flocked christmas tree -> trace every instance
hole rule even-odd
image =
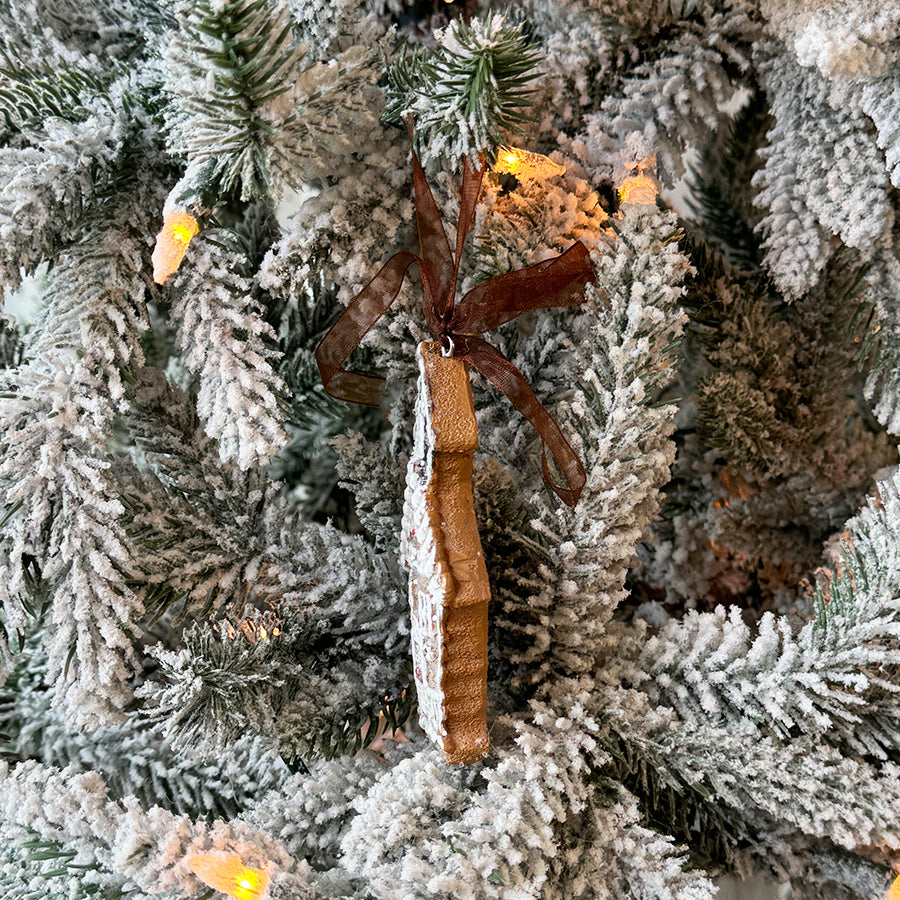
[[[0,634],[0,885],[6,898],[429,898],[706,900],[720,875],[757,873],[792,882],[792,898],[883,898],[900,850],[900,306],[900,3],[869,0],[536,0],[405,4],[399,0],[0,0],[0,280],[25,316],[0,321]],[[408,581],[451,608],[463,567],[483,559],[488,585],[486,743],[454,764],[440,747],[453,689],[478,706],[470,682],[426,684],[410,643],[450,664],[454,627],[411,621]],[[437,510],[453,490],[467,503],[468,474],[415,496],[415,479],[440,459],[440,411],[421,391],[416,345],[431,340],[436,365],[471,366],[478,440],[465,552]],[[433,529],[420,554],[411,538],[426,509]],[[675,184],[686,185],[690,216],[670,209]],[[568,259],[586,267],[554,282]]]

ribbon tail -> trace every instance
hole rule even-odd
[[[438,208],[422,167],[414,149],[414,133],[412,116],[404,120],[413,148],[412,155],[415,207],[420,247],[420,268],[425,296],[424,312],[427,324],[433,333],[438,333],[445,310],[445,306],[453,303],[455,288],[455,271],[454,262]]]
[[[473,224],[478,199],[480,195],[486,164],[482,165],[478,170],[471,169],[468,160],[464,157],[459,212],[459,216],[457,225],[456,248],[454,262],[454,273],[453,284],[457,283],[458,273],[464,244]]]
[[[410,251],[403,251],[392,256],[372,279],[350,303],[322,339],[315,351],[315,357],[325,390],[333,398],[369,406],[379,407],[384,378],[345,370],[344,364],[366,334],[391,305],[399,292],[408,268],[419,259]]]
[[[557,423],[536,397],[522,374],[505,355],[481,338],[465,335],[465,346],[457,355],[473,366],[512,402],[513,406],[535,427],[542,442],[542,472],[549,486],[566,505],[574,508],[586,483],[586,474],[583,464],[564,436]],[[565,487],[554,483],[547,459],[547,449],[565,479]]]

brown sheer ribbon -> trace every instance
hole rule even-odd
[[[319,344],[315,356],[326,392],[337,399],[378,407],[384,378],[344,370],[344,364],[365,335],[392,304],[412,263],[419,265],[425,297],[423,309],[427,325],[437,339],[457,357],[469,363],[511,400],[515,408],[535,427],[542,442],[542,470],[547,483],[566,504],[574,507],[586,481],[585,469],[553,418],[537,399],[520,371],[497,349],[478,336],[530,310],[577,305],[585,300],[585,286],[595,280],[587,248],[579,242],[555,258],[481,282],[454,304],[458,272],[463,246],[473,221],[485,167],[475,172],[464,162],[455,255],[451,251],[436,204],[421,165],[413,151],[415,204],[421,256],[405,251],[394,254],[350,304]],[[565,480],[565,487],[553,483],[546,455],[548,449]]]

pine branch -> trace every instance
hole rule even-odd
[[[248,735],[261,736],[290,765],[305,766],[309,760],[353,754],[375,740],[383,729],[393,730],[402,726],[410,716],[415,695],[407,685],[408,674],[395,685],[385,682],[368,689],[366,667],[342,654],[334,654],[309,628],[303,617],[287,609],[274,625],[264,626],[257,615],[234,625],[223,620],[214,630],[205,626],[187,631],[180,651],[155,650],[167,683],[146,688],[141,693],[153,701],[152,714],[180,748],[191,747],[205,753],[219,753]]]
[[[647,143],[661,154],[666,173],[676,177],[684,173],[683,155],[688,145],[703,146],[718,128],[723,117],[722,108],[732,100],[734,85],[730,76],[728,55],[715,45],[711,46],[704,37],[687,30],[670,43],[665,52],[640,64],[624,81],[620,95],[609,97],[604,104],[603,115],[610,117],[609,132],[623,136],[634,133],[654,136]]]
[[[635,5],[615,4],[607,11],[619,22],[610,22],[602,32],[610,44],[601,73],[604,87],[593,109],[587,111],[586,126],[596,147],[608,142],[607,151],[628,164],[646,157],[654,157],[665,180],[670,182],[685,172],[684,154],[688,146],[702,148],[728,119],[727,108],[750,67],[752,42],[759,40],[761,29],[760,17],[750,4],[701,4],[694,13],[672,17],[677,4],[648,2]],[[630,57],[634,65],[623,62]]]
[[[80,221],[99,193],[112,178],[115,159],[121,148],[122,134],[115,117],[109,109],[74,124],[57,118],[46,120],[35,142],[42,147],[0,148],[0,281],[14,290],[20,285],[20,268],[31,274],[39,263],[54,256],[57,249],[77,237]]]
[[[258,472],[243,473],[234,466],[221,463],[216,444],[204,434],[194,406],[187,394],[169,381],[160,370],[147,366],[139,371],[132,402],[125,415],[130,435],[143,455],[142,466],[155,475],[166,490],[202,511],[212,521],[227,522],[243,502],[236,499],[260,488],[260,477]]]
[[[266,527],[260,517],[277,492],[255,469],[245,473],[220,461],[216,446],[202,434],[191,407],[182,393],[168,384],[160,372],[145,369],[128,418],[129,430],[141,450],[148,472],[136,477],[132,469],[122,481],[122,501],[128,510],[129,537],[141,551],[132,584],[141,594],[151,621],[170,611],[178,622],[187,617],[203,617],[218,609],[239,609],[246,603],[249,584],[259,570],[265,541],[259,534]]]
[[[111,796],[118,799],[133,795],[148,808],[157,805],[172,812],[188,814],[197,818],[234,818],[262,791],[276,788],[286,773],[257,742],[248,738],[238,741],[230,754],[220,752],[215,760],[203,761],[194,753],[183,755],[175,751],[171,736],[162,734],[137,713],[129,710],[122,725],[101,727],[89,734],[73,732],[66,726],[65,711],[52,704],[53,693],[46,685],[46,655],[32,634],[18,655],[18,663],[0,691],[0,732],[3,736],[2,756],[9,761],[36,760],[45,765],[96,772],[104,777]]]
[[[303,71],[293,85],[293,102],[298,114],[285,121],[278,154],[272,160],[287,183],[295,183],[302,175],[305,180],[332,178],[337,167],[359,159],[362,147],[377,158],[384,143],[380,119],[384,102],[383,92],[377,85],[382,75],[381,57],[365,44],[356,44],[336,53],[334,58],[316,63]]]
[[[650,209],[629,207],[620,226],[613,253],[601,253],[597,266],[598,284],[609,296],[609,304],[589,288],[590,300],[582,310],[540,314],[530,335],[519,341],[510,357],[523,373],[540,373],[532,388],[560,421],[577,430],[572,444],[586,462],[587,484],[575,511],[565,510],[541,485],[536,464],[520,476],[520,490],[533,496],[535,528],[552,554],[555,585],[545,596],[546,627],[537,633],[528,677],[540,682],[550,671],[587,672],[595,666],[585,648],[592,646],[624,595],[626,569],[646,526],[658,510],[660,487],[667,481],[675,447],[669,441],[675,409],[671,404],[655,405],[661,391],[669,382],[683,321],[678,305],[688,264],[679,251],[673,219]],[[532,432],[510,415],[504,400],[488,394],[477,397],[476,405],[483,414],[484,449],[521,474],[523,457],[536,458]],[[527,621],[532,621],[534,610],[523,610]]]
[[[220,821],[210,824],[174,815],[159,808],[143,809],[133,798],[117,801],[108,799],[104,781],[97,774],[55,769],[24,761],[13,769],[0,762],[3,801],[0,805],[0,847],[10,842],[27,848],[29,837],[24,828],[33,833],[50,854],[78,860],[79,870],[67,873],[76,897],[83,881],[79,874],[85,867],[104,888],[104,896],[115,896],[116,889],[124,889],[129,899],[146,900],[159,895],[161,887],[170,896],[193,896],[203,889],[203,885],[183,863],[189,855],[219,850],[225,845],[249,866],[274,869],[271,890],[274,898],[295,896],[302,900],[312,900],[320,896],[308,885],[307,872],[297,867],[279,840],[237,821],[233,824]]]
[[[414,115],[416,126],[416,145],[424,161],[442,159],[456,170],[464,158],[477,168],[482,157],[492,163],[507,131],[521,132],[523,124],[529,121],[530,83],[535,77],[539,56],[526,40],[521,26],[510,27],[502,16],[489,14],[487,18],[466,23],[456,19],[439,35],[436,47],[413,54],[402,52],[389,71],[385,122],[397,124],[408,115]]]
[[[13,318],[4,313],[0,318],[0,368],[14,368],[21,364],[22,360],[23,346],[22,337],[18,326]]]
[[[672,706],[687,721],[774,734],[784,741],[807,735],[858,753],[886,758],[900,737],[900,719],[897,715],[894,668],[900,660],[895,644],[900,626],[893,564],[899,517],[896,478],[879,485],[877,499],[847,527],[837,572],[814,596],[818,617],[797,632],[790,619],[767,613],[761,618],[756,635],[745,623],[738,608],[710,613],[691,612],[681,621],[670,623],[648,641],[638,663],[650,681],[642,686],[654,700]]]
[[[99,95],[85,100],[87,116],[73,115],[67,118],[48,115],[32,128],[26,128],[11,145],[0,149],[0,173],[6,172],[0,191],[0,279],[12,289],[19,287],[21,270],[30,275],[41,262],[53,261],[67,248],[77,256],[82,250],[74,245],[99,241],[115,224],[134,235],[147,219],[147,210],[157,206],[160,181],[169,178],[169,163],[161,157],[161,143],[156,115],[159,101],[151,78],[126,70]],[[114,256],[116,247],[107,248]]]
[[[376,551],[398,553],[403,505],[403,476],[401,463],[379,444],[368,440],[359,432],[349,430],[332,440],[332,444],[337,452],[336,471],[341,480],[340,485],[353,493],[356,510],[363,528],[372,537]]]
[[[689,208],[701,226],[704,240],[713,242],[731,266],[741,271],[757,271],[760,260],[759,240],[753,230],[760,216],[752,206],[751,180],[761,164],[757,153],[765,138],[765,131],[772,126],[764,95],[758,88],[729,123],[708,142],[697,163],[691,166],[689,177],[690,192],[688,202]]]
[[[366,875],[368,890],[386,900],[400,879],[409,898],[425,895],[439,885],[439,896],[505,897],[517,892],[547,900],[586,900],[590,897],[652,896],[674,900],[702,900],[711,896],[712,886],[702,873],[685,871],[683,858],[667,840],[648,841],[649,834],[638,830],[635,810],[609,802],[585,777],[590,766],[605,759],[596,741],[596,722],[584,706],[589,694],[572,683],[559,688],[555,704],[535,703],[527,719],[515,723],[514,743],[495,750],[496,761],[484,767],[444,767],[429,748],[399,762],[373,784],[360,785],[365,798],[339,838],[342,866],[350,876]],[[644,844],[643,870],[609,866],[622,843],[638,836]],[[512,730],[513,721],[502,721],[496,728]]]
[[[584,871],[583,879],[588,897],[600,879],[605,877],[607,897],[653,897],[662,900],[704,900],[717,894],[717,889],[704,870],[698,867],[696,858],[688,854],[687,847],[677,844],[672,836],[646,827],[637,799],[619,784],[601,784],[600,794],[604,802],[597,801],[591,806],[592,820],[587,833],[607,844],[605,866],[601,862],[596,872]],[[591,855],[599,858],[602,852],[595,849]]]
[[[765,263],[778,287],[788,300],[797,298],[816,285],[833,250],[831,236],[837,234],[845,244],[864,253],[886,237],[894,220],[883,156],[870,136],[871,122],[863,113],[843,107],[836,109],[829,103],[831,85],[814,69],[802,67],[785,54],[763,61],[759,68],[775,123],[768,135],[769,145],[759,152],[766,162],[752,180],[758,192],[755,202],[768,211],[757,228],[764,237]]]
[[[92,724],[119,717],[129,696],[127,681],[137,664],[133,646],[143,605],[128,583],[135,570],[135,552],[118,516],[125,510],[118,499],[107,445],[115,409],[127,407],[126,384],[143,361],[139,334],[146,325],[145,282],[141,274],[146,251],[130,202],[120,203],[117,215],[131,218],[130,228],[109,221],[105,230],[72,248],[54,271],[44,308],[28,339],[30,361],[16,373],[18,392],[6,398],[8,415],[3,441],[10,449],[2,471],[8,515],[2,539],[7,551],[4,602],[8,624],[21,631],[27,618],[45,618],[57,626],[45,636],[50,653],[49,678],[56,681],[57,699],[78,697],[85,707],[71,716]]]
[[[517,474],[489,458],[476,470],[474,487],[480,538],[490,580],[492,613],[490,641],[492,678],[489,689],[491,703],[499,709],[522,707],[524,700],[522,687],[531,683],[528,667],[544,659],[551,646],[550,624],[553,608],[558,601],[553,573],[556,560],[545,540],[529,520],[531,511],[521,503]]]
[[[374,17],[367,13],[365,0],[309,0],[301,6],[292,8],[292,13],[301,42],[309,46],[309,54],[319,60],[335,56],[349,43],[372,43],[381,33],[374,21]]]
[[[81,123],[92,114],[91,103],[96,97],[105,96],[110,80],[108,73],[99,74],[91,65],[78,66],[56,58],[52,64],[30,65],[12,52],[9,47],[0,47],[0,116],[4,121],[6,139],[28,130],[37,129],[50,117]]]
[[[693,789],[708,793],[708,802],[720,809],[722,817],[743,818],[752,831],[765,826],[766,819],[780,821],[812,837],[829,840],[851,851],[864,852],[870,845],[883,842],[892,848],[897,846],[898,767],[889,762],[878,768],[844,756],[830,747],[820,746],[811,740],[797,740],[785,745],[750,733],[709,726],[670,727],[648,739],[663,777],[685,782]],[[786,782],[792,786],[785,792]]]
[[[211,458],[174,391],[149,383],[136,395],[145,429],[152,421],[158,426],[137,434],[167,485],[151,480],[131,497],[133,539],[154,561],[140,579],[163,608],[184,601],[185,614],[204,615],[226,604],[237,615],[247,600],[280,604],[282,618],[295,622],[277,644],[267,643],[265,652],[283,653],[273,663],[270,679],[299,678],[295,708],[306,724],[291,725],[287,719],[276,723],[287,754],[340,750],[386,694],[399,697],[408,684],[405,637],[399,633],[405,597],[396,587],[397,575],[359,539],[349,541],[334,530],[299,522],[295,509],[249,475],[240,477]],[[354,686],[341,689],[332,701],[338,705],[353,696],[348,713],[339,713],[336,727],[327,723],[310,727],[310,717],[320,715],[322,691],[333,692],[321,679],[322,665],[336,669],[333,682],[346,666]],[[223,726],[229,742],[249,721],[256,730],[272,735],[273,707],[288,701],[286,697],[271,698],[269,681],[259,700],[247,697],[252,709],[235,729]],[[235,664],[243,671],[253,660],[242,658],[240,645],[210,643],[215,653],[236,654]],[[197,647],[198,665],[213,674],[221,661],[203,662],[204,647]],[[321,637],[336,629],[343,635],[338,647]],[[170,662],[177,668],[193,663],[175,653]],[[354,657],[361,652],[368,661],[360,669]],[[247,517],[247,501],[253,502],[256,514]],[[202,683],[187,679],[188,691]],[[208,697],[205,693],[198,702],[203,709]],[[263,702],[265,711],[253,707],[253,702]],[[183,709],[177,699],[169,709]],[[218,728],[215,720],[203,727]],[[354,727],[343,724],[345,714]],[[239,703],[233,715],[242,715]]]
[[[642,694],[621,688],[615,678],[633,679],[635,671],[623,656],[611,661],[610,687],[601,687],[593,700],[603,712],[598,741],[611,760],[597,770],[614,772],[641,800],[651,823],[702,851],[701,862],[740,868],[745,853],[767,868],[766,855],[782,856],[787,867],[796,851],[802,859],[811,841],[829,856],[841,848],[855,855],[873,857],[872,845],[884,840],[891,848],[896,844],[895,765],[890,762],[872,766],[823,743],[814,735],[786,740],[761,734],[749,722],[708,724],[661,707]],[[608,639],[611,647],[641,650],[642,636],[628,628]]]
[[[799,895],[806,900],[819,900],[825,898],[836,900],[855,900],[859,897],[870,898],[881,898],[894,876],[889,866],[816,840],[809,840],[806,844],[798,842],[805,853],[794,852],[788,856],[781,847],[782,859],[778,860],[784,872],[796,882]]]
[[[114,408],[127,408],[128,384],[145,361],[140,339],[148,327],[145,266],[147,252],[139,215],[128,203],[118,211],[117,219],[131,220],[131,224],[108,220],[103,230],[93,232],[63,255],[53,270],[27,342],[27,355],[34,359],[49,357],[67,347],[77,348],[80,358],[79,370],[103,396],[93,414],[97,427],[107,429]]]
[[[845,797],[850,785],[871,779],[861,790],[868,791],[868,803],[878,807],[881,782],[890,785],[891,771],[880,773],[810,745],[759,744],[758,739],[735,729],[704,729],[692,724],[650,725],[651,736],[621,733],[621,708],[606,723],[599,742],[610,760],[598,770],[598,777],[612,776],[639,797],[643,822],[688,844],[694,862],[717,871],[764,871],[779,879],[796,879],[795,886],[801,897],[853,900],[881,897],[891,876],[888,867],[868,858],[862,834],[855,852],[843,848],[849,838],[845,827],[866,829],[868,823],[857,818],[853,824],[825,823],[815,811],[797,820],[797,810],[812,809],[823,800],[820,792],[830,789]],[[788,801],[782,790],[783,779],[796,767],[810,769],[823,766],[815,776],[789,780],[794,793]],[[855,779],[845,781],[839,765],[857,767]],[[608,711],[620,705],[611,699]],[[831,831],[829,840],[823,836],[823,829]]]
[[[282,839],[294,858],[307,860],[316,870],[339,877],[342,838],[357,812],[355,805],[385,773],[385,761],[392,765],[413,754],[417,745],[409,742],[386,746],[383,757],[373,752],[359,753],[330,760],[310,760],[308,771],[293,775],[279,791],[271,791],[261,795],[245,817],[248,823]],[[353,879],[345,872],[346,892],[351,893]]]
[[[894,113],[899,99],[897,71],[894,67],[861,84],[859,101],[861,109],[871,118],[877,130],[878,138],[878,146],[884,150],[886,166],[893,186],[900,187],[900,133]]]
[[[665,514],[672,523],[656,529],[656,542],[645,555],[651,564],[644,577],[681,600],[694,599],[710,609],[718,602],[737,602],[744,608],[768,602],[783,588],[794,592],[798,581],[818,563],[822,544],[862,503],[878,469],[892,464],[893,449],[852,397],[861,393],[858,353],[866,340],[866,321],[859,313],[867,296],[867,270],[854,250],[838,249],[827,268],[827,277],[802,300],[789,306],[760,271],[737,272],[714,246],[701,238],[687,241],[695,271],[688,279],[685,304],[691,319],[683,355],[680,391],[697,399],[684,412],[675,480]]]
[[[19,900],[88,900],[99,896],[103,900],[121,900],[125,895],[124,887],[108,883],[96,865],[78,863],[76,851],[66,848],[58,841],[42,839],[29,829],[22,828],[7,836],[0,847],[0,886],[5,896]]]
[[[4,0],[0,7],[0,38],[5,46],[27,65],[42,69],[48,59],[71,62],[74,57],[79,57],[97,66],[98,71],[114,70],[121,64],[139,64],[146,56],[150,37],[163,34],[173,25],[167,5],[153,0],[100,0],[96,3],[85,4],[76,0]]]
[[[861,270],[856,255],[847,250],[838,252],[827,269],[828,279],[800,304],[791,309],[770,294],[764,303],[736,281],[733,288],[720,284],[719,324],[714,302],[704,308],[710,314],[704,326],[718,328],[718,343],[706,356],[714,368],[699,384],[698,428],[707,446],[720,448],[731,466],[761,479],[814,471],[835,482],[854,477],[852,473],[833,471],[846,460],[848,449],[844,429],[856,412],[843,399],[858,376],[851,328],[861,289]],[[824,393],[819,389],[826,376],[836,390]],[[724,427],[725,417],[736,417],[741,427]]]
[[[703,788],[665,772],[658,757],[641,744],[630,741],[612,729],[601,740],[601,745],[611,761],[599,773],[612,779],[637,796],[641,802],[642,823],[689,845],[693,859],[713,870],[734,866],[736,849],[750,837],[743,824],[708,802],[709,794]]]
[[[896,250],[897,238],[895,234],[892,247],[878,248],[864,275],[864,284],[857,322],[860,337],[858,359],[860,367],[865,371],[865,397],[872,405],[873,414],[892,436],[900,433],[900,370],[895,363],[900,332],[900,318],[898,314],[898,298],[900,294],[900,259]]]
[[[279,412],[280,398],[284,385],[276,373],[275,331],[263,318],[263,306],[251,291],[251,283],[244,273],[245,255],[227,234],[214,232],[207,235],[192,249],[191,262],[175,284],[176,299],[172,315],[179,320],[177,341],[184,354],[185,365],[198,377],[197,410],[207,435],[217,441],[221,460],[237,464],[243,470],[265,463],[280,450],[287,439]]]
[[[142,605],[125,582],[134,564],[134,552],[120,517],[124,510],[116,495],[105,445],[105,426],[109,415],[102,391],[72,352],[60,352],[47,373],[31,365],[17,371],[18,390],[4,397],[3,460],[0,471],[8,511],[3,534],[5,554],[2,596],[8,626],[20,630],[28,619],[47,615],[50,626],[44,635],[49,654],[49,676],[56,681],[57,697],[70,701],[72,718],[89,725],[118,718],[129,697],[128,681],[137,663],[133,646]],[[100,403],[85,402],[91,387],[100,394]]]
[[[213,164],[210,178],[221,196],[238,190],[242,200],[269,202],[276,189],[272,174],[273,157],[278,155],[281,131],[296,113],[284,107],[304,53],[293,38],[287,7],[262,0],[229,0],[225,4],[203,0],[197,3],[182,3],[177,14],[181,32],[174,40],[167,57],[168,87],[175,100],[169,124],[171,150],[186,156],[192,165]]]

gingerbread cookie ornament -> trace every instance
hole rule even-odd
[[[477,428],[466,362],[443,354],[438,342],[423,342],[418,346],[419,390],[415,414],[413,453],[408,465],[400,552],[410,573],[411,640],[420,724],[450,764],[470,764],[482,758],[489,748],[486,721],[487,681],[487,631],[490,590],[473,506],[472,485],[473,456],[477,445]]]
[[[506,397],[536,430],[542,446],[542,468],[549,487],[567,504],[573,507],[587,479],[584,466],[556,423],[510,359],[480,336],[528,311],[577,305],[584,302],[586,286],[595,281],[588,248],[578,241],[559,256],[482,281],[457,299],[457,283],[464,244],[471,228],[486,164],[475,170],[464,160],[455,250],[450,245],[422,166],[413,152],[413,177],[420,255],[404,249],[390,257],[340,316],[316,349],[316,359],[326,392],[338,399],[373,406],[381,405],[383,378],[345,368],[349,356],[397,297],[409,267],[416,264],[422,275],[424,321],[436,340],[418,346],[419,389],[414,428],[415,450],[408,468],[401,545],[410,576],[411,634],[420,723],[450,763],[472,763],[483,757],[488,748],[486,717],[488,580],[473,509],[471,468],[478,438],[467,369],[471,366]],[[547,457],[553,459],[564,483],[555,483]]]

